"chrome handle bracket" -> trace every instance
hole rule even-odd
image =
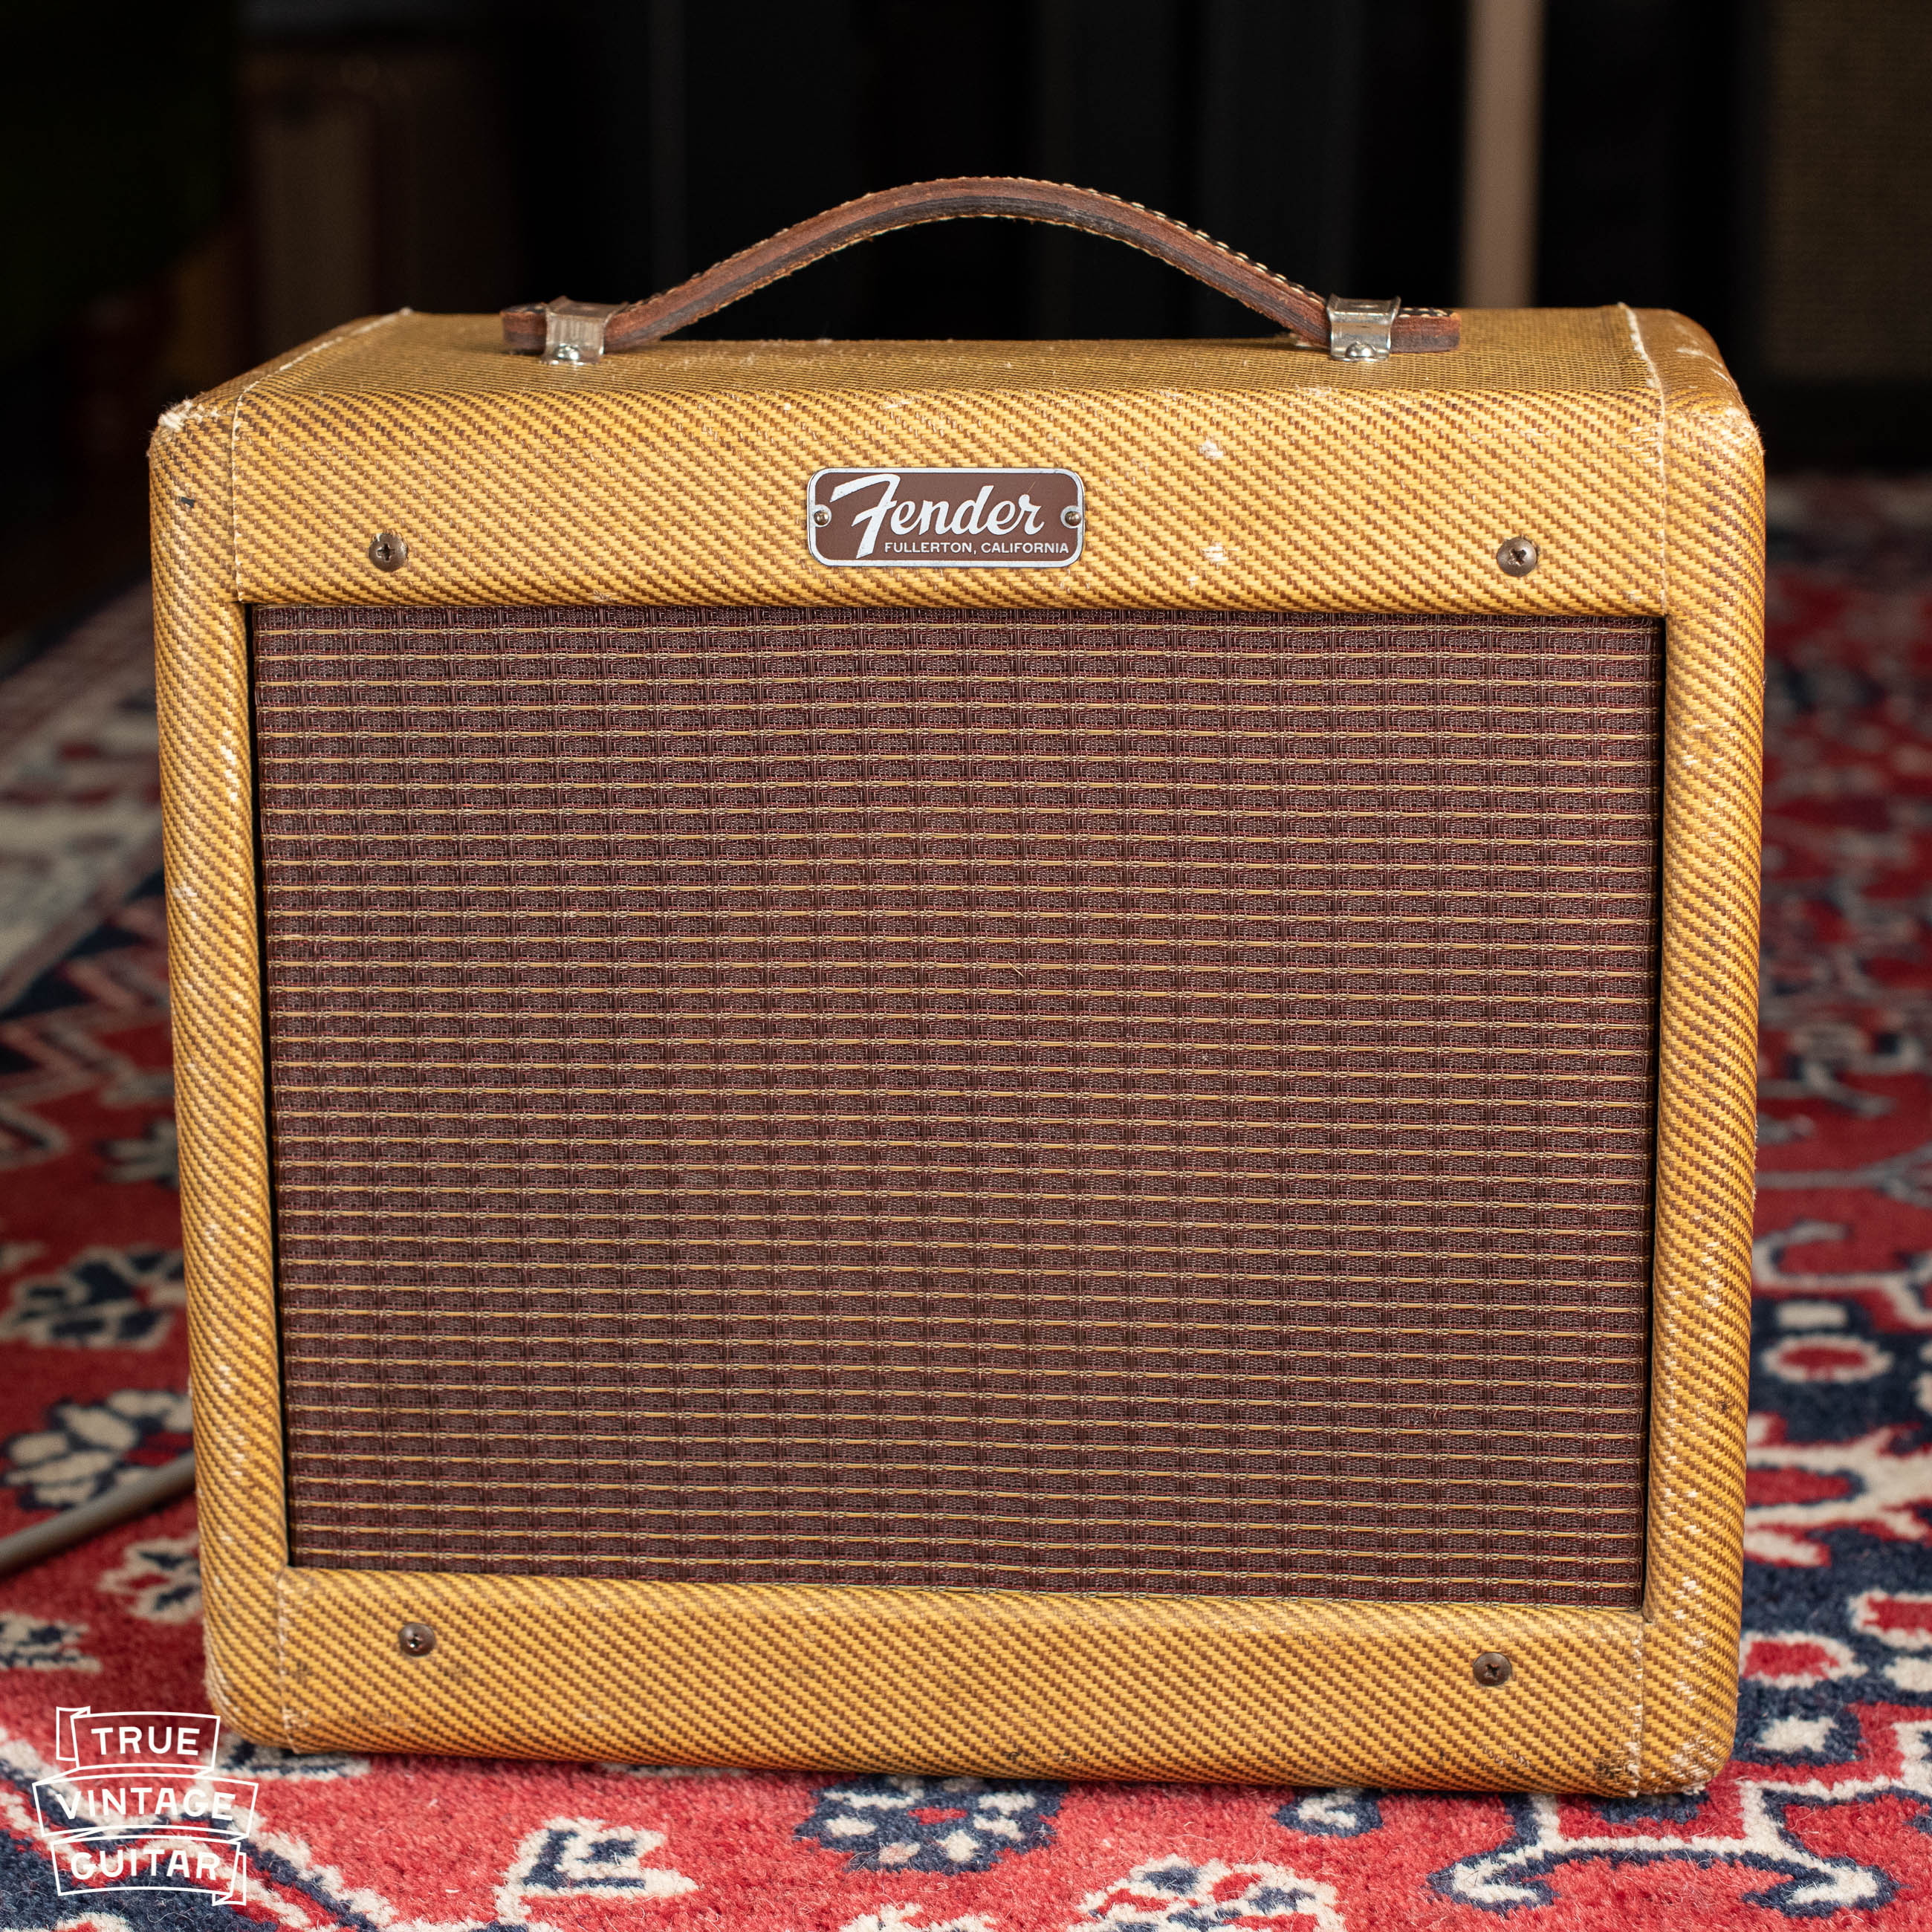
[[[1362,362],[1387,359],[1391,352],[1391,329],[1401,305],[1399,298],[1364,298],[1330,296],[1324,304],[1329,327],[1328,353],[1332,359]]]
[[[561,300],[544,304],[545,340],[540,359],[545,363],[578,364],[601,360],[604,354],[604,336],[609,320],[620,305]]]

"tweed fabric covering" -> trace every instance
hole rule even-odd
[[[426,613],[350,608],[256,612],[256,732],[293,1559],[310,1567],[1639,1606],[1641,1575],[1661,662],[1654,621],[1374,620],[536,609]],[[526,1472],[520,1507],[499,1492],[503,1462]]]
[[[1643,331],[1660,388],[1658,458],[1663,498],[1660,552],[1670,674],[1666,681],[1660,1013],[1645,1667],[1646,1698],[1678,1706],[1673,1723],[1646,1725],[1640,1776],[1648,1789],[1700,1783],[1721,1760],[1735,1701],[1727,1623],[1737,1615],[1741,1569],[1716,1552],[1730,1546],[1744,1507],[1742,1423],[1748,1405],[1749,1306],[1737,1258],[1748,1254],[1753,1207],[1758,905],[1755,876],[1761,848],[1764,526],[1761,454],[1708,338],[1676,319]]]
[[[176,950],[189,1285],[211,1537],[210,1684],[245,1730],[286,1743],[806,1764],[1016,1768],[1048,1761],[1061,1772],[1630,1791],[1696,1784],[1724,1759],[1735,1696],[1750,1144],[1761,596],[1761,475],[1754,434],[1706,337],[1678,318],[1616,310],[1584,318],[1505,319],[1436,389],[1400,369],[1378,389],[1330,364],[1267,395],[1209,384],[1216,362],[1150,359],[1133,412],[1106,392],[838,392],[825,408],[904,428],[893,460],[960,421],[979,461],[1110,463],[1124,514],[1093,529],[1076,604],[1660,615],[1667,624],[1662,964],[1648,1570],[1644,1612],[661,1584],[321,1571],[287,1566],[266,1167],[244,600],[449,603],[559,601],[830,602],[765,520],[738,521],[709,560],[636,544],[654,493],[675,502],[697,447],[736,422],[767,433],[728,448],[754,466],[782,430],[785,396],[738,400],[727,361],[670,421],[613,398],[565,405],[570,434],[548,441],[515,367],[412,362],[403,322],[372,322],[172,415],[154,452],[158,619],[172,944]],[[1136,465],[1183,453],[1176,436],[1256,419],[1300,466],[1248,502],[1254,572],[1212,586],[1198,490],[1166,497]],[[355,565],[375,528],[404,527],[412,568],[376,584]],[[1520,580],[1496,572],[1494,544],[1520,530],[1546,543],[1544,569]],[[1474,1685],[1470,1658],[1505,1648],[1516,1673],[1499,1692]],[[1030,593],[973,581],[940,586],[941,601],[1018,603]],[[442,1634],[432,1658],[401,1658],[394,1631],[416,1617]],[[386,378],[368,344],[388,331],[401,350]],[[1166,426],[1161,448],[1134,442],[1136,421]],[[923,352],[898,350],[870,366],[912,369]],[[464,322],[423,325],[460,347]]]
[[[1535,614],[1658,615],[1663,592],[1659,403],[1648,358],[1625,310],[1470,314],[1459,351],[1354,365],[1276,340],[1160,344],[670,344],[574,368],[505,353],[490,318],[384,317],[254,384],[232,418],[236,595],[248,604],[872,604]],[[803,480],[818,468],[1048,466],[1076,470],[1086,484],[1088,544],[1072,566],[988,583],[982,570],[850,572],[813,562],[802,541]],[[1533,532],[1544,556],[1533,575],[1510,578],[1494,564],[1499,542]],[[408,566],[384,574],[365,554],[378,528],[408,538]]]

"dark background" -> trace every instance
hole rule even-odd
[[[0,634],[45,618],[140,556],[146,437],[158,408],[358,314],[398,306],[480,310],[539,296],[622,300],[660,288],[788,223],[867,190],[944,173],[1016,172],[1080,182],[1162,208],[1316,288],[1452,304],[1460,288],[1467,16],[1460,0],[140,0],[62,10],[0,0],[7,57],[0,64],[0,383],[9,425],[0,488]],[[1534,298],[1557,306],[1617,301],[1684,309],[1712,328],[1744,386],[1777,466],[1896,468],[1932,466],[1932,5],[1925,0],[1546,0]],[[1087,237],[984,222],[891,236],[761,292],[693,333],[754,336],[1162,335],[1256,332],[1254,316],[1134,253]]]

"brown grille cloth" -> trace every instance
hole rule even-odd
[[[1661,656],[1654,623],[939,612],[261,609],[255,620],[274,1130],[294,1559],[324,1567],[1636,1605],[1640,1591]]]

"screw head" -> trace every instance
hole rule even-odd
[[[1513,1676],[1513,1666],[1509,1657],[1500,1652],[1491,1652],[1480,1654],[1474,1661],[1472,1672],[1475,1682],[1485,1688],[1494,1688],[1508,1682]]]
[[[1082,509],[1078,506],[1067,505],[1060,514],[1063,525],[1070,529],[1077,528],[1083,520]]]
[[[820,506],[814,508],[812,514],[812,520],[814,526],[820,528],[828,526],[832,520],[832,513],[828,507]]]
[[[392,572],[400,568],[407,562],[408,545],[402,537],[386,531],[377,532],[368,544],[368,557],[379,568]]]
[[[1496,552],[1496,560],[1504,573],[1516,577],[1526,576],[1537,568],[1540,559],[1538,546],[1527,537],[1515,536],[1506,539]]]
[[[436,1640],[436,1635],[430,1626],[420,1622],[410,1622],[402,1626],[398,1634],[398,1646],[404,1654],[413,1658],[426,1657],[435,1648]]]

